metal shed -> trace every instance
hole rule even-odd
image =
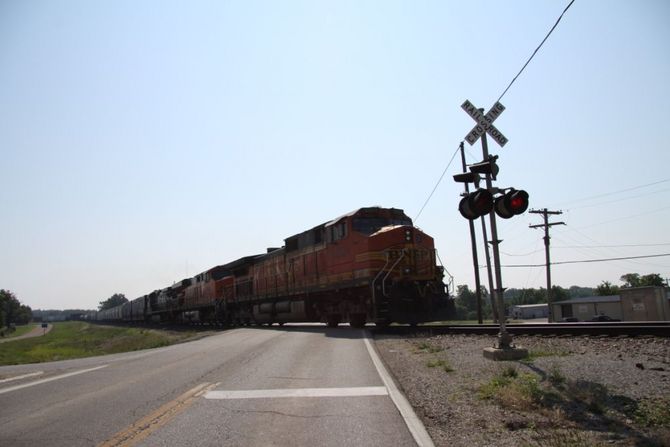
[[[563,321],[567,318],[576,318],[580,321],[588,321],[598,315],[605,315],[614,319],[622,319],[623,315],[621,305],[621,299],[619,295],[611,295],[609,296],[599,296],[587,297],[555,302],[553,304],[553,311],[554,321],[558,322]]]

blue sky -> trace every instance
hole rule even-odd
[[[138,1],[99,2],[63,1],[0,2],[0,158],[4,186],[0,194],[0,285],[34,308],[91,308],[118,291],[132,298],[214,266],[282,244],[284,238],[362,206],[398,207],[414,219],[474,121],[459,107],[465,99],[488,110],[561,14],[568,1],[460,2],[291,1],[189,2]],[[556,219],[568,224],[552,228],[552,261],[568,261],[670,253],[667,221],[670,216],[670,137],[665,123],[670,115],[670,2],[577,0],[531,63],[501,101],[507,108],[495,124],[510,140],[503,150],[491,142],[489,151],[500,156],[499,186],[512,186],[529,191],[531,207],[564,210]],[[457,157],[415,224],[435,237],[440,257],[457,284],[474,284],[467,225],[456,209],[462,187],[451,180],[461,165]],[[557,265],[552,269],[553,284],[595,286],[605,279],[616,284],[624,272],[657,273],[670,278],[670,256],[624,261]],[[527,227],[541,222],[538,215],[527,214],[499,223],[503,265],[544,263],[542,232]],[[505,287],[543,287],[544,268],[505,267],[502,274]],[[469,164],[481,160],[481,147],[466,145]]]

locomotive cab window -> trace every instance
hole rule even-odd
[[[384,227],[394,225],[412,225],[411,219],[407,218],[363,217],[358,217],[353,219],[352,226],[353,230],[367,235],[371,235]]]
[[[346,237],[346,221],[342,221],[330,227],[329,230],[330,241],[333,242],[340,240]]]

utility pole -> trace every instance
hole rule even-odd
[[[553,309],[552,311],[553,296],[551,280],[550,246],[549,226],[558,225],[565,225],[565,222],[559,222],[549,223],[548,221],[549,215],[558,215],[562,214],[562,211],[550,211],[546,208],[539,210],[535,210],[531,209],[528,213],[541,214],[544,220],[543,224],[528,226],[531,228],[537,228],[544,227],[544,238],[546,265],[547,296],[548,312],[548,322],[553,322]]]

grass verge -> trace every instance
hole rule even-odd
[[[202,336],[202,332],[188,331],[179,332],[164,330],[96,325],[83,322],[64,322],[54,324],[53,329],[46,335],[33,338],[23,339],[0,344],[0,365],[7,365],[44,362],[110,354],[166,346]]]

